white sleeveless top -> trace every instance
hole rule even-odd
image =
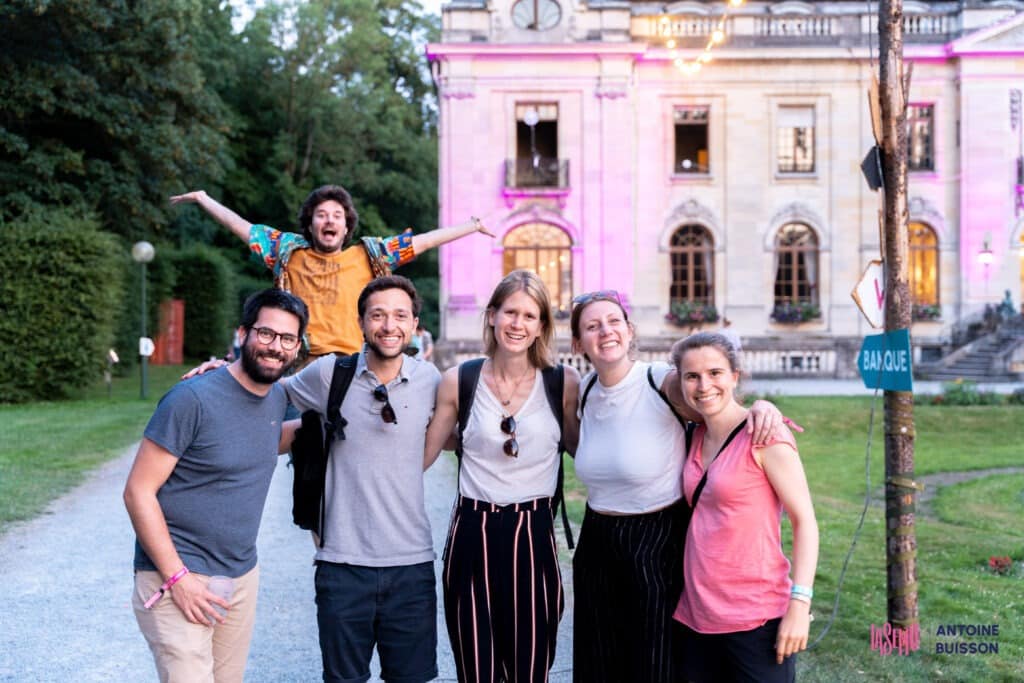
[[[647,377],[648,367],[652,367],[654,381],[659,387],[670,370],[668,364],[636,361],[627,375],[615,385],[606,388],[597,380],[587,397],[580,425],[580,436],[575,458],[576,477],[587,486],[588,504],[595,511],[625,514],[641,514],[662,508],[682,498],[681,479],[685,455],[685,431],[669,407],[649,384]],[[581,380],[580,397],[594,375],[590,373]]]
[[[519,446],[519,455],[515,458],[505,455],[503,446],[509,437],[500,428],[501,421],[508,414],[482,377],[478,383],[472,408],[463,435],[463,453],[459,483],[461,495],[474,499],[504,505],[554,495],[559,461],[558,446],[560,430],[546,397],[541,371],[537,369],[531,393],[520,409],[513,415],[517,426],[515,436]]]

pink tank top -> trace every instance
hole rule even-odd
[[[750,436],[744,428],[712,463],[708,478],[688,528],[684,558],[685,588],[674,614],[675,619],[700,633],[724,633],[750,630],[785,614],[788,606],[791,581],[789,577],[790,565],[782,550],[780,525],[782,506],[766,475],[754,458]],[[701,452],[705,431],[703,425],[696,430],[683,473],[683,493],[689,502],[704,472]],[[786,443],[796,451],[795,439],[787,428],[781,426],[772,441]]]

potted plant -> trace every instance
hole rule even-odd
[[[921,304],[914,304],[912,310],[912,319],[915,321],[935,321],[941,319],[941,309],[939,305]]]
[[[779,304],[776,304],[771,314],[771,319],[775,322],[781,324],[797,324],[820,318],[821,314],[820,307],[816,304],[805,302],[792,303],[787,300]]]
[[[671,303],[669,313],[665,314],[665,319],[671,324],[679,326],[690,326],[716,322],[719,317],[716,307],[712,304],[690,301],[679,301]]]

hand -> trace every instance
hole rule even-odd
[[[211,358],[211,359],[192,369],[182,375],[181,379],[183,380],[191,378],[195,376],[203,374],[208,371],[217,369],[229,364],[227,360],[216,358]]]
[[[747,433],[752,435],[752,444],[757,445],[766,445],[773,436],[783,420],[781,413],[775,405],[768,401],[762,400],[756,400],[750,408],[750,419],[747,423]]]
[[[189,622],[197,624],[214,625],[213,620],[222,624],[226,620],[213,606],[218,605],[226,610],[231,607],[226,600],[209,592],[203,580],[191,573],[186,575],[169,589],[173,601]]]
[[[781,621],[778,629],[776,641],[777,663],[781,664],[786,657],[806,649],[809,631],[810,615],[810,604],[806,602],[797,600],[790,600],[789,606],[785,615]]]
[[[493,238],[497,236],[489,230],[484,224],[482,220],[478,217],[472,216],[469,221],[474,225],[476,231],[491,237]]]
[[[201,203],[207,196],[205,191],[199,190],[201,191],[194,191],[183,194],[170,197],[170,204],[174,205],[186,203]]]

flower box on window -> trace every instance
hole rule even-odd
[[[784,302],[776,305],[771,314],[771,318],[775,323],[784,324],[797,324],[821,318],[821,310],[817,304],[807,303],[795,303]]]
[[[712,304],[689,301],[671,303],[670,312],[666,314],[665,319],[671,324],[679,326],[689,326],[716,322],[719,316],[716,307]]]
[[[926,322],[939,320],[941,317],[941,308],[937,305],[914,304],[912,310],[912,320],[917,321]]]

